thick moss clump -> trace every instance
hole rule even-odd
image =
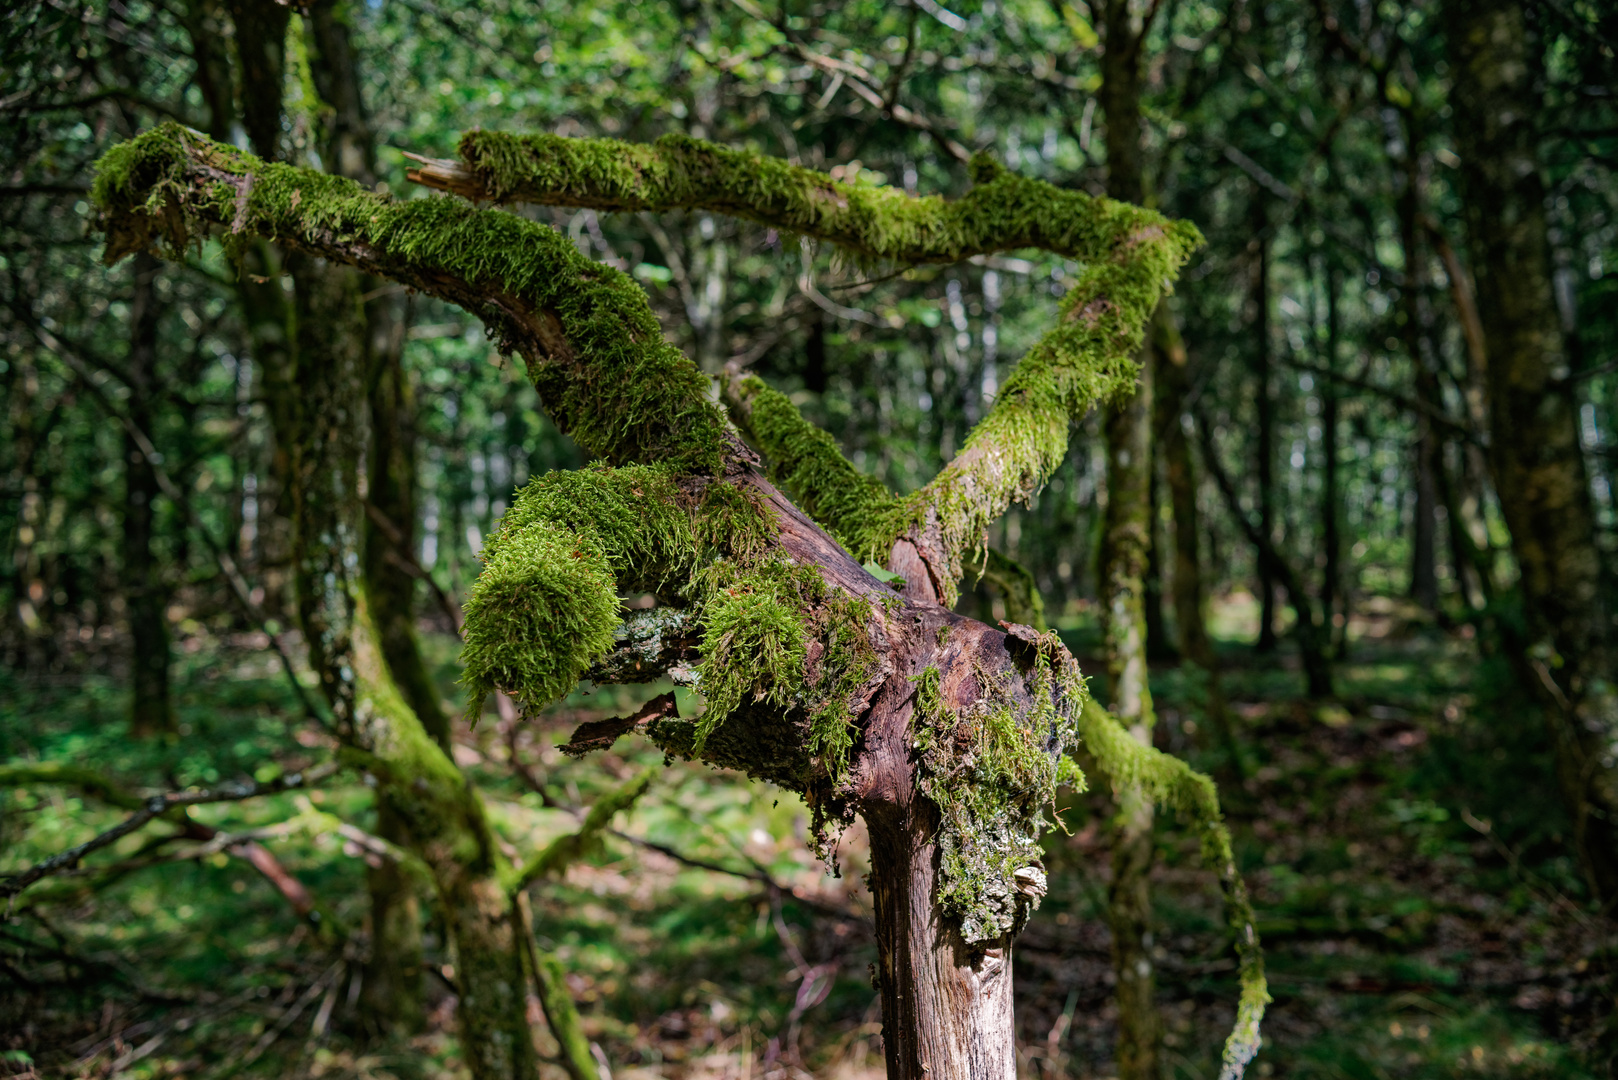
[[[918,678],[912,725],[913,742],[919,761],[918,788],[939,810],[940,880],[936,896],[946,913],[959,920],[961,936],[970,944],[993,940],[1019,932],[1045,891],[1039,838],[1052,826],[1045,813],[1052,806],[1059,781],[1074,779],[1062,766],[1063,756],[1077,744],[1077,718],[1088,695],[1075,663],[1052,634],[1040,638],[1032,665],[1020,675],[982,676],[981,698],[967,709],[951,710],[944,701],[938,669],[928,667]]]
[[[574,472],[551,473],[535,479],[523,489],[482,552],[483,567],[466,606],[463,680],[474,693],[474,709],[495,686],[513,694],[527,709],[538,709],[570,692],[590,665],[611,649],[620,619],[619,587],[654,586],[692,571],[699,556],[693,514],[669,466],[632,466],[614,469],[598,465]]]
[[[785,395],[768,387],[761,379],[748,375],[734,388],[745,430],[765,455],[771,480],[785,490],[799,507],[836,537],[857,559],[885,562],[888,554],[881,537],[873,534],[873,526],[885,518],[897,501],[877,479],[862,474],[844,457],[831,435],[807,421]]]
[[[644,292],[626,275],[589,259],[554,229],[499,210],[479,210],[460,200],[434,197],[401,202],[372,192],[350,180],[288,165],[271,164],[171,123],[112,148],[98,164],[93,196],[108,232],[109,259],[161,241],[177,253],[211,227],[223,228],[228,246],[254,235],[337,258],[463,303],[498,332],[511,333],[526,311],[553,315],[563,344],[556,356],[528,357],[530,374],[552,419],[583,447],[613,464],[663,462],[694,470],[715,471],[722,458],[726,435],[724,418],[708,398],[708,381],[689,359],[665,341]]]
[[[696,720],[667,719],[653,729],[671,750],[750,769],[801,790],[815,777],[836,777],[844,770],[853,738],[849,699],[877,666],[868,631],[870,605],[826,584],[817,570],[773,552],[770,514],[746,490],[666,466],[597,466],[538,477],[523,489],[483,551],[484,566],[467,605],[463,678],[477,702],[498,686],[533,711],[563,696],[623,638],[620,593],[652,589],[689,613],[679,621],[701,626],[701,662],[695,683],[707,706]],[[811,671],[808,645],[817,639],[831,642]],[[750,717],[762,705],[759,715],[785,718],[761,723]],[[730,725],[730,717],[746,712],[751,722]],[[722,728],[726,738],[709,745]]]

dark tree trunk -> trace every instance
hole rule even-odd
[[[153,548],[159,488],[155,468],[134,438],[126,433],[124,440],[125,466],[125,494],[123,532],[123,581],[132,645],[130,731],[137,736],[164,735],[176,730],[170,690],[170,642],[166,611],[169,595]],[[160,311],[155,292],[160,263],[154,256],[141,254],[132,262],[135,286],[130,312],[130,347],[125,363],[130,385],[128,416],[135,427],[150,436],[153,426]]]
[[[1148,594],[1154,533],[1152,408],[1152,367],[1149,343],[1144,351],[1140,386],[1135,396],[1110,408],[1103,421],[1107,452],[1107,502],[1100,555],[1098,593],[1102,603],[1110,708],[1138,742],[1151,746],[1155,720],[1148,675]],[[1155,1006],[1155,963],[1151,954],[1152,914],[1149,877],[1154,855],[1154,808],[1137,785],[1122,785],[1114,793],[1118,804],[1112,844],[1112,879],[1107,900],[1119,1021],[1115,1055],[1121,1080],[1156,1080],[1159,1070],[1160,1021]],[[1109,197],[1139,204],[1146,199],[1141,120],[1141,53],[1147,26],[1139,24],[1128,0],[1109,0],[1105,7],[1100,100],[1105,121]]]
[[[364,587],[383,656],[392,680],[420,724],[444,752],[450,752],[451,724],[419,648],[415,624],[416,579],[412,572],[416,517],[415,400],[403,363],[404,325],[395,291],[379,280],[342,269],[329,272],[346,277],[364,304],[363,347],[371,435],[363,542]],[[423,949],[419,906],[412,883],[396,864],[386,863],[367,872],[371,904],[371,943],[363,984],[363,1023],[374,1031],[414,1034],[423,1024]],[[375,140],[361,94],[359,75],[347,25],[333,3],[313,5],[306,21],[311,76],[326,110],[321,153],[329,170],[368,185],[375,184]],[[407,824],[380,802],[378,834],[393,843],[408,843]]]
[[[1164,561],[1164,532],[1161,521],[1162,491],[1161,465],[1162,451],[1155,429],[1152,436],[1152,464],[1149,477],[1148,509],[1149,513],[1149,539],[1146,568],[1143,583],[1143,613],[1146,629],[1146,649],[1148,660],[1155,662],[1177,660],[1179,652],[1171,636],[1165,617],[1163,601]],[[1157,361],[1149,342],[1146,363],[1155,365]]]
[[[1563,792],[1575,826],[1575,839],[1595,892],[1609,903],[1618,895],[1618,779],[1609,752],[1618,733],[1618,701],[1614,698],[1613,633],[1606,601],[1594,508],[1579,438],[1577,406],[1554,296],[1534,116],[1542,63],[1524,6],[1509,0],[1450,0],[1444,13],[1455,85],[1452,99],[1468,232],[1486,355],[1491,470],[1519,570],[1529,648],[1515,656],[1524,682],[1540,701],[1556,750]]]
[[[1342,544],[1341,529],[1342,514],[1340,465],[1339,396],[1336,379],[1328,376],[1320,387],[1322,407],[1323,478],[1321,502],[1323,562],[1321,593],[1322,630],[1334,656],[1340,657],[1347,640],[1346,598],[1343,594],[1341,563]],[[1342,284],[1340,268],[1332,261],[1326,272],[1326,338],[1324,364],[1328,372],[1336,372],[1340,342],[1339,300]]]
[[[1174,557],[1171,592],[1181,658],[1197,666],[1205,682],[1205,712],[1231,759],[1231,767],[1243,778],[1247,772],[1246,756],[1224,696],[1214,646],[1207,629],[1201,554],[1201,517],[1197,503],[1197,480],[1185,424],[1185,405],[1190,388],[1188,353],[1166,305],[1160,308],[1152,331],[1154,445],[1163,466],[1163,478],[1168,490],[1174,533]]]
[[[1443,408],[1435,366],[1428,353],[1423,324],[1423,308],[1426,277],[1420,225],[1420,200],[1419,129],[1408,113],[1405,119],[1401,186],[1397,206],[1404,266],[1400,294],[1401,337],[1412,368],[1417,399],[1432,409]],[[1437,540],[1438,472],[1442,467],[1442,440],[1427,412],[1415,414],[1416,437],[1411,465],[1414,489],[1409,596],[1427,612],[1438,612]]]
[[[1272,347],[1270,320],[1270,245],[1268,212],[1262,194],[1255,192],[1253,197],[1252,220],[1256,250],[1251,272],[1250,303],[1252,314],[1254,396],[1256,455],[1254,474],[1258,491],[1259,529],[1268,543],[1275,544],[1274,443],[1275,407],[1272,383]],[[1256,646],[1262,653],[1274,650],[1277,644],[1276,628],[1277,582],[1266,561],[1260,558],[1258,568],[1260,619]]]

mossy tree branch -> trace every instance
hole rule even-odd
[[[983,532],[1015,501],[1031,498],[1065,457],[1070,425],[1093,406],[1131,389],[1138,373],[1136,354],[1151,314],[1201,237],[1191,225],[1165,219],[1152,211],[1017,176],[982,154],[972,160],[973,188],[959,200],[911,196],[889,188],[852,185],[776,159],[670,135],[651,144],[473,131],[462,138],[460,162],[423,160],[413,179],[478,200],[519,201],[617,211],[710,210],[832,243],[862,262],[955,262],[973,255],[1033,246],[1086,264],[1062,303],[1057,323],[1025,356],[955,460],[922,490],[876,514],[857,474],[817,452],[818,488],[799,487],[798,497],[838,510],[838,522],[827,527],[852,544],[858,558],[879,558],[912,581],[912,596],[954,603],[967,551],[982,544]],[[919,581],[918,557],[928,580]]]
[[[1263,956],[1247,891],[1235,861],[1229,829],[1225,826],[1214,782],[1175,757],[1138,742],[1119,721],[1093,700],[1086,700],[1078,721],[1079,733],[1093,761],[1115,790],[1136,788],[1156,805],[1173,810],[1189,821],[1199,834],[1204,862],[1217,874],[1225,899],[1227,925],[1232,934],[1238,958],[1241,990],[1236,1022],[1224,1048],[1220,1080],[1238,1080],[1260,1047],[1259,1029],[1269,997],[1264,969]]]
[[[613,463],[660,461],[709,470],[719,468],[727,442],[724,418],[707,399],[707,382],[691,362],[665,341],[644,293],[628,276],[586,258],[555,230],[506,213],[475,209],[452,199],[392,200],[349,180],[294,166],[270,163],[170,123],[113,148],[100,163],[93,197],[103,216],[109,259],[160,246],[176,254],[210,228],[223,229],[228,246],[255,236],[364,270],[459,304],[485,321],[504,347],[521,354],[553,420],[588,452]]]

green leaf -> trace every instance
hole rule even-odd
[[[864,569],[879,580],[889,584],[903,584],[905,580],[903,575],[892,572],[872,561],[866,561],[863,565]]]

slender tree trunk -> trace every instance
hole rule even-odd
[[[1159,308],[1150,339],[1153,373],[1154,446],[1163,464],[1163,478],[1168,490],[1174,529],[1174,558],[1171,593],[1181,657],[1199,668],[1205,685],[1205,712],[1231,759],[1231,767],[1243,778],[1247,772],[1246,757],[1223,693],[1215,650],[1207,628],[1205,614],[1206,593],[1202,575],[1200,517],[1197,502],[1197,485],[1190,445],[1184,425],[1185,402],[1190,390],[1188,354],[1167,305]]]
[[[124,441],[125,465],[125,497],[123,531],[123,581],[132,643],[130,731],[137,736],[165,735],[176,730],[170,688],[170,641],[166,613],[168,596],[152,545],[155,538],[155,501],[159,492],[155,469],[132,437],[126,434]],[[160,308],[154,291],[160,263],[154,256],[143,254],[132,260],[135,288],[130,314],[130,348],[125,362],[131,393],[127,406],[131,421],[141,432],[152,432]]]
[[[1529,647],[1516,658],[1524,682],[1539,700],[1555,746],[1563,791],[1575,828],[1575,840],[1595,892],[1609,903],[1618,896],[1618,777],[1609,750],[1618,734],[1612,625],[1607,605],[1594,508],[1579,438],[1577,407],[1554,296],[1534,120],[1540,57],[1523,6],[1510,0],[1451,0],[1445,5],[1446,30],[1455,82],[1452,99],[1471,254],[1477,279],[1479,312],[1487,357],[1486,383],[1491,434],[1490,467],[1517,560]]]
[[[1148,673],[1146,601],[1153,528],[1152,362],[1149,343],[1144,351],[1140,386],[1134,397],[1113,407],[1105,416],[1108,501],[1104,517],[1099,572],[1111,710],[1139,742],[1150,746],[1155,722]],[[1154,809],[1137,784],[1117,788],[1108,907],[1119,1021],[1115,1054],[1121,1080],[1158,1080],[1161,1031],[1155,1004],[1155,973],[1149,877],[1154,856]],[[1137,26],[1128,0],[1108,0],[1104,15],[1101,102],[1105,120],[1109,197],[1135,203],[1144,202],[1145,188],[1141,133],[1141,51],[1147,26]]]
[[[1442,405],[1436,372],[1428,355],[1422,322],[1423,294],[1426,284],[1425,265],[1421,246],[1420,201],[1419,130],[1412,117],[1406,116],[1402,169],[1402,185],[1397,202],[1404,267],[1400,295],[1401,336],[1413,370],[1417,399],[1436,408]],[[1442,441],[1428,414],[1415,415],[1416,435],[1412,465],[1414,489],[1409,596],[1427,612],[1438,612],[1437,542],[1438,470],[1442,468]]]
[[[287,258],[296,298],[293,377],[298,399],[271,413],[295,415],[297,427],[277,434],[291,449],[295,563],[299,612],[313,667],[331,704],[342,742],[369,761],[383,815],[391,818],[404,842],[431,870],[454,959],[459,1036],[470,1072],[476,1080],[526,1080],[537,1075],[537,1062],[526,1019],[528,992],[518,907],[501,882],[502,863],[478,795],[410,709],[390,675],[360,569],[365,513],[360,498],[360,472],[369,455],[370,428],[366,386],[365,332],[356,274],[295,253]]]
[[[414,716],[443,751],[450,751],[451,726],[420,650],[415,628],[416,579],[407,568],[412,563],[416,520],[415,401],[403,363],[404,326],[395,292],[379,280],[334,270],[354,278],[364,306],[363,341],[371,441],[366,489],[369,506],[363,529],[364,586],[388,671]],[[367,872],[371,904],[371,943],[363,980],[363,1022],[374,1031],[412,1034],[423,1026],[423,950],[419,904],[410,879],[394,864],[384,864]],[[312,5],[305,21],[312,79],[324,107],[322,154],[329,170],[368,185],[375,184],[375,139],[364,104],[349,28],[333,3]],[[406,822],[379,804],[378,834],[396,844],[408,841]]]
[[[1321,594],[1322,630],[1334,656],[1340,656],[1347,639],[1346,611],[1339,613],[1339,603],[1343,601],[1341,561],[1342,546],[1341,527],[1342,516],[1340,467],[1339,396],[1336,379],[1327,377],[1320,388],[1322,403],[1323,480],[1322,489],[1322,545],[1324,550]],[[1341,271],[1333,261],[1326,271],[1326,340],[1324,363],[1329,372],[1336,372],[1340,340],[1339,300],[1342,286]]]
[[[1137,396],[1110,412],[1105,422],[1108,451],[1108,494],[1101,565],[1110,709],[1141,743],[1150,746],[1155,719],[1148,679],[1143,593],[1150,533],[1149,473],[1151,465],[1151,367],[1146,366]],[[1156,1010],[1149,877],[1154,853],[1153,806],[1134,785],[1125,785],[1116,792],[1118,804],[1112,853],[1113,875],[1108,897],[1119,1020],[1117,1055],[1120,1077],[1133,1080],[1157,1077],[1160,1033]]]
[[[1250,304],[1252,309],[1254,359],[1256,460],[1254,474],[1258,490],[1259,528],[1269,543],[1275,543],[1274,441],[1275,405],[1272,383],[1272,347],[1270,320],[1270,246],[1268,214],[1262,194],[1255,191],[1252,212],[1256,251],[1252,267]],[[1258,565],[1260,622],[1256,648],[1262,652],[1273,651],[1278,643],[1275,628],[1278,583],[1262,558]]]
[[[1152,661],[1172,661],[1178,658],[1178,650],[1170,635],[1163,608],[1163,585],[1165,570],[1163,563],[1164,535],[1160,511],[1162,505],[1161,448],[1154,430],[1152,442],[1153,460],[1150,471],[1148,500],[1150,531],[1145,578],[1143,582],[1143,615],[1146,627],[1146,646],[1148,659]],[[1158,364],[1155,353],[1148,342],[1147,364]]]

